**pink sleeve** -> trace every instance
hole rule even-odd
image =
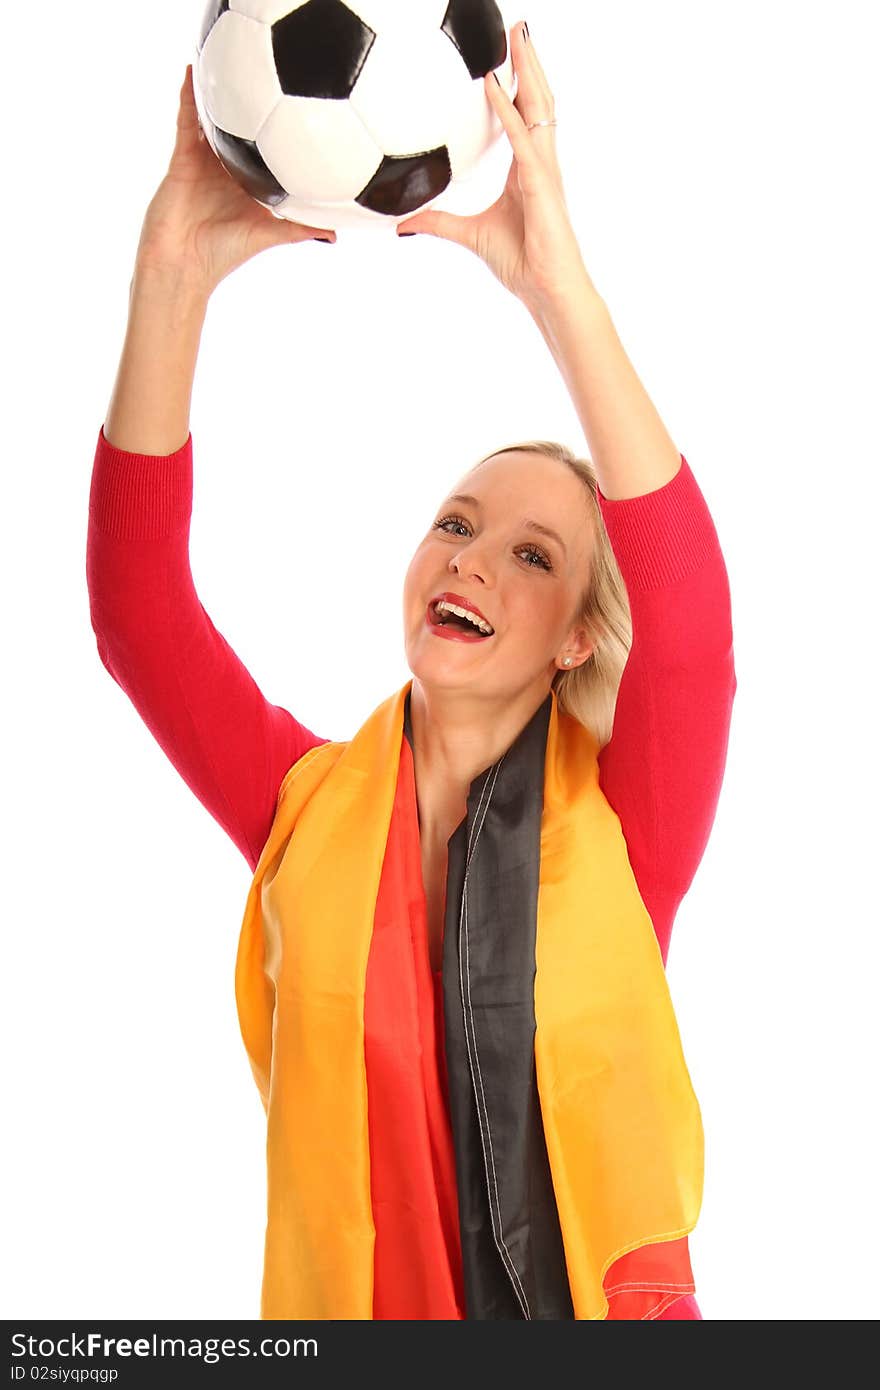
[[[635,498],[611,500],[599,493],[600,510],[629,595],[633,626],[633,643],[620,685],[611,738],[599,754],[600,784],[619,817],[640,893],[651,916],[665,961],[674,916],[701,860],[716,813],[726,759],[735,684],[729,580],[712,517],[685,457],[676,476],[660,489]]]
[[[274,816],[278,789],[285,772],[312,746],[324,742],[284,709],[269,702],[205,611],[194,588],[188,553],[193,483],[191,434],[178,452],[167,456],[139,455],[117,449],[106,441],[100,429],[91,478],[86,563],[91,621],[101,660],[190,788],[255,868]]]

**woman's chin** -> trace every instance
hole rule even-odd
[[[419,680],[421,684],[437,688],[452,689],[471,688],[480,681],[480,674],[468,660],[468,654],[455,649],[466,644],[436,643],[438,647],[442,646],[445,650],[428,652],[423,649],[407,656],[407,663],[414,678]]]

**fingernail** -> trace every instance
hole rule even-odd
[[[328,237],[315,237],[311,240],[327,243],[328,244],[332,244],[332,239]]]
[[[527,22],[523,20],[522,32],[524,41],[529,42],[529,32]]]
[[[417,233],[414,231],[403,231],[398,233],[398,237],[404,237],[415,236]]]
[[[500,88],[500,79],[498,78],[497,71],[493,70],[492,74],[496,83]]]

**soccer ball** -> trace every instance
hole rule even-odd
[[[432,205],[455,207],[454,192],[475,175],[504,130],[486,95],[482,78],[493,69],[512,100],[515,82],[508,40],[510,22],[497,0],[210,0],[199,32],[193,66],[194,90],[199,118],[209,144],[228,172],[248,193],[277,216],[320,228],[395,226],[396,220]]]

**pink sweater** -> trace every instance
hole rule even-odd
[[[129,699],[190,788],[238,847],[253,872],[275,815],[277,793],[284,774],[311,746],[328,741],[309,730],[287,709],[270,703],[205,611],[194,586],[188,554],[193,492],[192,436],[174,455],[156,456],[128,453],[109,445],[99,430],[91,483],[87,548],[87,573],[91,618],[101,661]],[[729,584],[714,522],[685,457],[675,478],[653,493],[620,501],[600,497],[601,512],[630,597],[634,642],[620,685],[612,736],[600,753],[600,784],[621,823],[636,881],[666,959],[674,916],[700,862],[716,812],[726,758],[735,680]]]

